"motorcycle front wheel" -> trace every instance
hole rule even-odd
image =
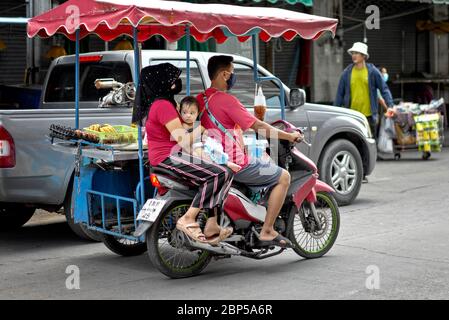
[[[211,255],[208,251],[191,249],[184,245],[182,236],[176,228],[176,223],[179,218],[185,214],[190,207],[191,203],[179,203],[173,205],[163,212],[158,219],[147,232],[146,237],[146,241],[150,260],[155,267],[163,274],[171,278],[184,278],[194,276],[200,273],[209,263],[211,259]],[[201,229],[205,225],[200,221],[206,221],[200,216],[204,213],[200,213],[199,222]]]
[[[340,215],[337,203],[332,194],[325,192],[317,192],[317,201],[315,205],[318,217],[322,226],[321,230],[317,231],[306,230],[305,225],[310,224],[314,219],[310,212],[306,215],[304,210],[307,210],[304,205],[300,208],[304,212],[295,212],[295,214],[291,214],[289,223],[292,226],[289,238],[294,244],[294,251],[299,255],[305,258],[310,259],[322,257],[324,255],[331,249],[334,244],[339,232],[340,222]],[[295,207],[294,210],[298,211]]]

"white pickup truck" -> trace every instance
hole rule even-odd
[[[0,231],[22,226],[30,219],[37,207],[53,211],[70,207],[74,170],[74,157],[54,150],[46,137],[51,124],[59,124],[73,127],[75,122],[74,99],[74,55],[57,58],[51,65],[44,84],[39,108],[30,110],[0,110]],[[342,108],[307,103],[301,107],[293,108],[288,105],[290,89],[284,85],[287,103],[286,119],[304,130],[306,140],[312,144],[311,148],[301,143],[300,150],[318,164],[321,178],[336,189],[336,200],[342,205],[351,203],[359,193],[363,175],[369,175],[374,169],[376,157],[376,146],[365,117],[360,113]],[[94,87],[95,79],[112,78],[121,83],[131,82],[134,78],[134,54],[130,51],[92,53],[81,55],[80,80],[80,126],[85,127],[93,123],[130,124],[132,108],[98,108],[100,99],[110,91]],[[246,58],[234,55],[237,83],[231,92],[252,112],[254,97],[253,62]],[[215,53],[191,52],[191,84],[192,96],[202,92],[211,84],[207,74],[207,61]],[[168,61],[185,71],[185,52],[146,50],[142,52],[143,67]],[[275,82],[263,82],[263,88],[268,106],[266,122],[280,119],[280,90]],[[95,238],[95,235],[72,222],[70,210],[64,210],[70,225],[77,234],[85,238]],[[258,71],[261,76],[272,76],[267,70],[259,66]],[[184,85],[186,72],[182,72]]]

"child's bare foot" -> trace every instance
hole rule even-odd
[[[227,165],[233,172],[238,172],[242,169],[241,166],[231,162],[228,162]]]

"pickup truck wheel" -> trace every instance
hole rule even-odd
[[[30,220],[33,215],[35,211],[35,208],[30,208],[20,204],[8,204],[4,203],[0,205],[0,231],[8,231],[17,229],[21,227]]]
[[[72,209],[72,197],[73,183],[71,183],[69,187],[64,205],[64,211],[68,225],[75,234],[82,239],[97,242],[102,242],[103,238],[101,234],[97,232],[90,230],[85,226],[80,224],[76,224],[74,221]]]
[[[325,147],[319,165],[319,171],[321,180],[325,182],[336,190],[334,196],[337,202],[341,206],[348,205],[352,203],[359,193],[363,176],[363,166],[361,156],[354,144],[347,140],[341,139],[334,141]]]

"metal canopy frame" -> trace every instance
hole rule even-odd
[[[29,18],[17,17],[0,17],[0,24],[22,24],[26,25],[28,22]]]

